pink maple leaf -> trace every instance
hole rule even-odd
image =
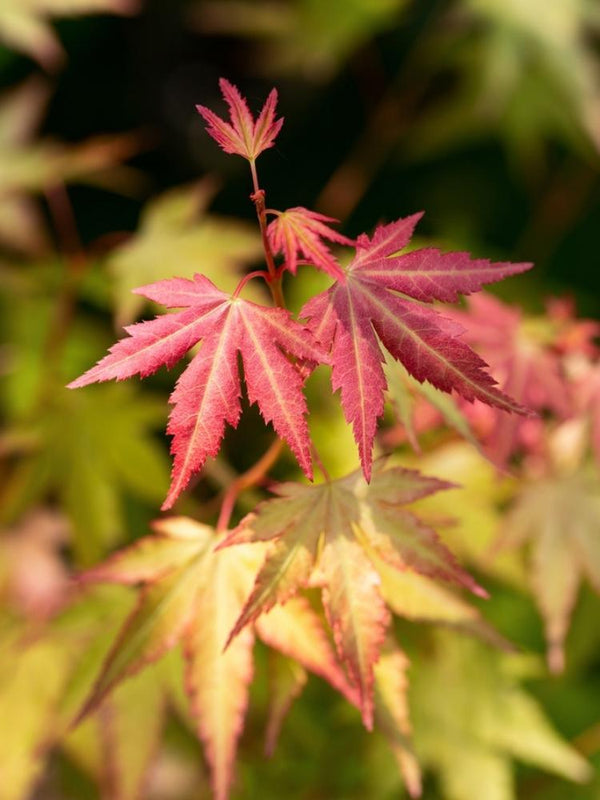
[[[275,109],[277,102],[277,90],[272,89],[257,119],[254,119],[245,100],[235,86],[222,77],[219,82],[223,96],[229,107],[231,122],[226,122],[205,106],[197,105],[196,108],[208,124],[207,131],[225,152],[239,155],[253,162],[261,152],[272,147],[283,123],[283,118],[275,120]]]
[[[428,248],[397,256],[406,245],[421,214],[411,216],[377,228],[372,238],[362,235],[357,240],[356,256],[340,280],[304,305],[300,315],[307,320],[316,339],[331,350],[333,389],[341,389],[341,402],[347,421],[352,424],[366,478],[370,479],[373,441],[378,419],[383,412],[386,383],[382,366],[383,356],[380,343],[419,381],[426,381],[446,392],[455,391],[470,401],[477,399],[507,411],[527,414],[526,409],[499,390],[494,379],[486,370],[487,365],[461,338],[464,328],[425,305],[433,300],[454,301],[459,295],[477,291],[483,285],[529,269],[531,264],[492,263],[480,259],[472,260],[468,253],[441,253],[438,249]]]
[[[308,330],[294,321],[288,312],[279,308],[269,308],[223,293],[206,277],[196,274],[193,280],[176,278],[160,281],[135,290],[139,294],[169,307],[184,310],[126,327],[129,336],[117,342],[98,364],[68,386],[74,388],[115,378],[121,380],[136,374],[147,376],[163,365],[171,367],[194,345],[202,340],[202,346],[179,379],[169,401],[173,404],[167,431],[173,435],[172,448],[174,462],[171,487],[162,509],[171,507],[194,473],[201,469],[207,457],[216,455],[223,437],[226,423],[236,428],[241,414],[238,352],[242,357],[245,381],[250,402],[256,402],[264,418],[289,445],[307,476],[312,477],[309,434],[306,419],[307,407],[302,391],[304,379],[299,368],[287,355],[304,362],[319,363],[328,358]]]
[[[354,246],[354,241],[334,230],[325,223],[338,221],[332,218],[302,207],[294,207],[283,212],[271,211],[278,216],[269,225],[267,231],[270,245],[274,253],[283,253],[285,260],[285,266],[292,274],[296,274],[299,254],[312,264],[336,278],[342,277],[343,271],[322,240],[326,239],[346,245]]]
[[[520,402],[538,412],[550,412],[559,419],[567,419],[573,412],[573,402],[559,352],[552,346],[554,334],[543,332],[537,336],[528,329],[527,321],[519,309],[507,305],[491,295],[483,293],[469,299],[468,311],[452,311],[452,316],[465,327],[465,339],[478,348],[497,376],[502,389]],[[497,413],[495,409],[475,405],[464,410],[483,434],[485,451],[493,462],[503,467],[518,450],[532,450],[541,430],[533,421]]]

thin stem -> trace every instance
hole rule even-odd
[[[251,198],[255,206],[261,234],[266,263],[269,275],[268,284],[272,294],[275,304],[281,308],[285,308],[285,300],[283,296],[281,281],[281,275],[276,266],[268,238],[267,231],[267,218],[265,202],[265,191],[260,188],[255,162],[253,159],[249,161],[252,177],[254,190]]]
[[[250,468],[239,476],[231,483],[224,496],[217,524],[217,531],[223,531],[227,529],[238,496],[242,491],[259,483],[279,457],[284,445],[283,439],[276,439],[258,461]]]
[[[317,466],[326,482],[331,482],[330,476],[317,450],[316,446],[312,442],[312,452],[313,458]]]
[[[66,187],[61,183],[57,183],[51,187],[46,188],[44,192],[57,236],[60,250],[67,260],[69,265],[73,271],[77,271],[85,263],[86,259],[77,228],[75,216]]]
[[[234,298],[238,296],[248,281],[256,277],[263,277],[268,283],[269,275],[266,271],[262,270],[257,270],[247,274],[241,279],[232,295]]]
[[[63,346],[69,334],[76,307],[78,286],[85,272],[87,261],[77,228],[75,216],[67,190],[63,184],[58,183],[46,189],[45,194],[54,225],[60,253],[63,257],[67,272],[56,300],[53,318],[49,326],[48,334],[44,346],[44,359],[48,367],[47,377],[40,392],[42,400],[50,390],[57,367],[57,361]]]

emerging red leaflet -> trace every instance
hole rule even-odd
[[[354,241],[339,233],[324,223],[338,222],[333,218],[311,211],[303,207],[293,207],[283,212],[271,211],[277,217],[268,225],[267,234],[274,253],[283,253],[285,257],[285,266],[292,274],[296,274],[299,253],[311,263],[328,273],[335,279],[343,275],[342,269],[322,240],[326,239],[350,246],[354,245]]]
[[[277,102],[277,92],[274,88],[270,93],[256,121],[254,119],[244,99],[237,88],[222,77],[219,82],[223,96],[229,107],[231,123],[225,121],[205,106],[197,105],[196,108],[208,124],[207,131],[225,152],[239,155],[253,162],[263,150],[272,147],[283,123],[283,118],[275,120],[275,109]]]
[[[287,311],[277,308],[266,308],[222,292],[204,276],[196,275],[193,280],[175,278],[154,283],[136,290],[140,294],[165,306],[184,310],[127,327],[129,337],[118,341],[98,364],[68,386],[74,388],[114,378],[121,380],[136,374],[147,376],[163,365],[171,367],[194,345],[202,340],[202,346],[178,381],[170,401],[174,406],[169,419],[168,432],[173,436],[172,449],[174,460],[171,486],[163,508],[170,508],[193,474],[202,467],[207,457],[216,455],[224,434],[225,422],[236,427],[240,416],[240,379],[236,354],[241,353],[248,396],[251,403],[256,402],[264,418],[289,445],[307,476],[312,477],[309,434],[305,417],[307,410],[302,390],[303,379],[298,368],[285,354],[301,360],[323,363],[327,356],[308,331],[292,319]]]
[[[356,255],[343,276],[328,289],[305,304],[299,316],[309,321],[309,326],[318,341],[331,350],[333,390],[341,389],[341,400],[346,420],[352,424],[366,479],[370,479],[373,442],[378,419],[383,412],[386,383],[382,366],[384,357],[378,340],[419,381],[427,380],[434,386],[446,392],[456,391],[468,400],[477,399],[504,410],[525,414],[529,412],[498,389],[495,381],[486,371],[486,363],[460,339],[464,328],[422,304],[437,300],[454,302],[459,295],[478,291],[482,285],[528,270],[532,264],[491,263],[486,260],[472,260],[467,252],[442,253],[438,249],[427,248],[400,255],[396,255],[409,241],[415,226],[422,214],[415,215],[378,227],[370,240],[366,235],[358,237]]]

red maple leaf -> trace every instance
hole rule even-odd
[[[299,254],[315,266],[323,270],[335,278],[343,277],[343,271],[322,240],[326,239],[350,246],[354,245],[354,241],[337,232],[324,223],[337,222],[337,220],[302,207],[294,207],[282,212],[270,211],[278,216],[266,228],[273,253],[283,253],[285,260],[285,266],[292,274],[296,274]]]
[[[277,102],[277,90],[272,89],[257,119],[254,119],[245,100],[235,86],[222,77],[219,82],[223,96],[229,107],[231,123],[225,121],[205,106],[197,105],[196,108],[208,124],[207,131],[225,152],[240,155],[253,162],[262,151],[272,147],[283,123],[283,118],[275,120],[275,109]]]
[[[432,248],[418,250],[402,255],[395,255],[406,246],[422,213],[377,228],[372,238],[362,235],[358,238],[356,255],[343,276],[334,285],[305,304],[299,316],[309,320],[309,326],[318,340],[331,349],[333,389],[341,389],[341,400],[346,420],[352,424],[366,479],[370,478],[373,441],[378,419],[383,411],[386,385],[382,365],[384,357],[379,342],[419,381],[427,380],[434,386],[446,392],[455,391],[468,400],[478,399],[508,411],[528,413],[525,409],[498,389],[495,381],[486,371],[487,364],[461,340],[463,327],[423,304],[434,300],[455,301],[459,295],[478,291],[482,285],[529,269],[531,264],[491,263],[486,260],[472,260],[468,253],[457,252],[444,254]]]
[[[206,277],[197,274],[193,280],[175,278],[157,282],[134,291],[165,306],[184,310],[127,327],[128,337],[118,341],[98,364],[68,386],[74,388],[114,378],[121,380],[136,374],[147,376],[163,365],[171,367],[194,345],[202,340],[202,346],[179,379],[169,401],[174,405],[167,430],[173,436],[172,449],[174,460],[171,487],[162,509],[170,508],[193,474],[202,467],[207,457],[217,454],[227,423],[236,427],[241,413],[240,396],[240,378],[237,359],[241,352],[248,397],[251,403],[256,402],[264,418],[289,445],[307,476],[312,477],[309,434],[305,417],[307,409],[302,390],[303,378],[299,369],[286,355],[312,362],[322,362],[326,355],[307,330],[293,320],[287,311],[279,308],[267,308],[222,292]]]
[[[505,304],[496,298],[485,293],[469,299],[468,312],[453,311],[452,316],[466,328],[465,338],[479,350],[490,365],[503,390],[536,412],[550,412],[559,419],[567,419],[574,411],[570,388],[565,375],[560,354],[554,344],[566,326],[560,326],[558,330],[546,319],[527,319],[519,309]],[[483,436],[485,449],[492,461],[503,467],[518,450],[531,450],[537,432],[541,432],[536,420],[525,420],[499,413],[494,409],[476,406],[465,410]]]

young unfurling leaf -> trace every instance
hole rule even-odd
[[[226,122],[205,106],[197,105],[196,108],[208,124],[207,131],[225,152],[239,155],[253,162],[259,154],[273,145],[283,123],[283,118],[275,120],[275,109],[277,102],[277,92],[274,88],[270,93],[258,117],[255,121],[245,100],[235,86],[222,77],[219,82],[223,96],[229,107],[231,123]]]
[[[309,327],[324,346],[331,348],[333,389],[341,389],[341,401],[347,421],[352,424],[366,479],[371,475],[372,447],[378,419],[383,413],[386,384],[382,363],[384,358],[379,341],[419,381],[427,380],[435,387],[447,392],[455,391],[468,400],[479,400],[507,411],[527,413],[525,409],[498,389],[495,381],[486,371],[486,364],[461,339],[462,327],[423,304],[437,300],[454,302],[459,295],[478,291],[482,285],[528,270],[531,264],[490,263],[486,260],[472,260],[467,253],[443,253],[431,248],[395,255],[406,246],[421,213],[375,229],[372,239],[362,234],[357,241],[356,256],[341,279],[326,291],[311,299],[302,309],[300,316],[309,320]]]
[[[162,508],[170,508],[193,474],[202,467],[207,457],[217,454],[227,423],[235,427],[241,414],[238,351],[242,356],[246,386],[250,403],[257,403],[264,417],[288,443],[306,474],[312,476],[309,435],[305,417],[307,409],[302,390],[303,379],[298,369],[285,355],[316,362],[324,361],[326,355],[307,330],[292,320],[288,312],[281,309],[264,307],[223,293],[205,277],[196,274],[193,280],[178,278],[158,282],[138,289],[137,293],[157,302],[184,310],[125,328],[130,336],[117,342],[98,364],[69,385],[73,388],[114,378],[120,380],[136,374],[149,375],[163,365],[171,367],[195,344],[202,340],[202,346],[178,381],[169,401],[174,405],[167,430],[173,437],[172,449],[174,460],[171,488]]]
[[[285,266],[292,274],[296,274],[299,254],[315,266],[323,270],[335,278],[343,277],[343,271],[322,240],[326,239],[346,245],[352,246],[354,242],[331,228],[325,223],[337,221],[333,218],[314,212],[302,207],[295,207],[282,212],[276,212],[276,218],[268,225],[267,232],[273,253],[283,253],[285,260]]]

